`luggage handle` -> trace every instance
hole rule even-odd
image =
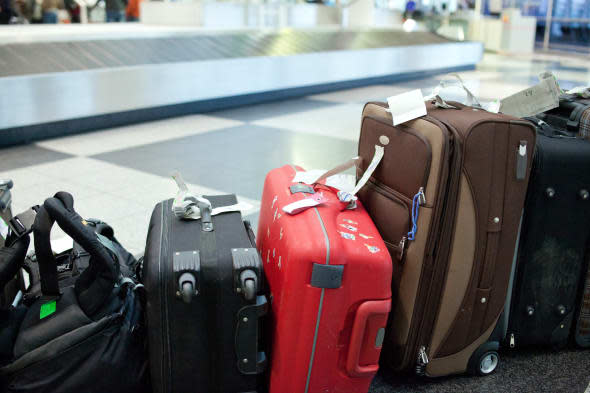
[[[377,359],[384,339],[385,325],[373,331],[368,331],[368,321],[371,316],[384,315],[386,321],[391,308],[391,299],[385,300],[368,301],[363,303],[358,307],[353,325],[347,359],[346,366],[346,370],[348,374],[354,377],[365,377],[373,375],[379,370],[379,363],[368,365],[360,365],[361,352],[366,345],[372,346],[374,351],[376,351]],[[368,334],[369,340],[364,339]]]
[[[259,350],[259,335],[261,331],[260,326],[260,319],[268,313],[268,302],[265,295],[258,295],[254,304],[248,305],[239,310],[237,317],[237,323],[235,335],[235,352],[237,356],[237,367],[240,372],[245,375],[251,375],[260,374],[265,371],[267,364],[267,360],[265,352]]]
[[[55,221],[62,230],[91,255],[90,264],[75,282],[75,290],[80,307],[87,315],[91,315],[102,306],[110,294],[119,276],[119,265],[117,260],[113,257],[94,231],[86,226],[86,222],[73,208],[74,203],[72,195],[66,192],[59,192],[52,198],[47,199],[39,210],[33,226],[35,248],[39,269],[42,294],[48,296],[60,296],[58,279],[57,262],[53,254],[50,239],[50,232]]]

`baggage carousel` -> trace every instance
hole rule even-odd
[[[451,41],[431,33],[381,29],[344,30],[339,28],[221,31],[210,31],[195,29],[147,29],[140,26],[109,34],[107,26],[101,33],[78,34],[76,26],[69,26],[60,34],[43,34],[43,26],[17,27],[0,34],[0,89],[5,93],[0,96],[0,147],[56,136],[175,116],[377,83],[387,83],[455,70],[472,69],[481,58],[483,49],[480,43]]]

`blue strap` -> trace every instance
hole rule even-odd
[[[412,219],[412,228],[410,232],[408,232],[408,240],[412,241],[416,238],[415,237],[417,230],[417,223],[419,215],[420,199],[421,196],[423,196],[423,191],[421,188],[420,190],[413,198],[411,217]]]

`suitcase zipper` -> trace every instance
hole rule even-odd
[[[416,365],[416,371],[424,372],[428,363],[422,364],[424,360],[428,360],[426,353],[426,344],[430,341],[438,312],[438,307],[441,298],[440,294],[443,288],[448,264],[448,255],[450,251],[450,241],[446,250],[440,251],[440,239],[436,240],[426,252],[425,263],[421,273],[420,282],[418,290],[419,298],[426,298],[421,307],[414,315],[420,323],[413,338],[415,351],[419,354],[421,362]],[[435,210],[435,217],[439,210],[446,206],[444,213],[440,215],[440,220],[431,227],[430,239],[440,233],[451,234],[456,212],[456,204],[449,208],[445,202],[449,196],[457,194],[462,164],[461,149],[454,144],[459,143],[456,131],[453,127],[430,116],[423,117],[441,128],[446,128],[450,133],[448,155],[453,161],[447,168],[447,182],[444,188],[440,188]],[[426,357],[421,356],[422,348]],[[444,261],[444,269],[439,262]],[[436,258],[433,252],[437,251]],[[450,168],[455,169],[452,173]]]
[[[404,195],[372,178],[367,183],[368,186],[395,203],[402,206],[406,210],[407,218],[408,218],[406,228],[404,231],[408,230],[411,223],[411,213],[410,206],[411,200]],[[398,253],[399,261],[403,263],[403,259],[407,242],[407,236],[403,235],[399,242],[395,245],[395,239],[394,242],[384,240],[386,244],[398,248]],[[421,187],[422,194],[423,196],[423,187]]]
[[[440,302],[440,297],[444,276],[437,281],[434,266],[440,258],[440,253],[435,260],[433,256],[439,245],[439,241],[430,241],[437,237],[439,233],[451,233],[446,231],[439,231],[439,227],[445,224],[450,225],[447,221],[451,222],[451,228],[454,220],[449,219],[455,217],[455,208],[446,210],[444,215],[439,212],[444,207],[444,201],[449,194],[448,188],[452,186],[456,189],[459,183],[461,167],[461,151],[458,147],[454,147],[453,141],[456,140],[459,144],[458,132],[446,123],[427,115],[421,118],[437,126],[442,130],[447,130],[449,136],[445,141],[445,153],[440,162],[445,163],[450,159],[454,160],[453,164],[444,165],[439,179],[447,179],[446,184],[440,184],[437,199],[434,203],[433,216],[439,215],[440,219],[431,226],[427,242],[432,246],[425,251],[425,256],[417,290],[417,299],[426,298],[425,302],[419,302],[412,315],[411,321],[420,321],[417,328],[413,323],[410,327],[410,332],[407,342],[407,346],[416,350],[406,352],[398,368],[406,369],[413,363],[418,367],[416,356],[417,352],[421,360],[427,360],[426,347],[423,342],[430,338],[436,319],[438,308],[430,307],[434,297],[435,301]],[[378,118],[368,116],[375,120],[391,125],[385,115]],[[424,321],[427,308],[433,310],[429,315],[429,323]],[[385,110],[388,106],[382,103],[372,102]],[[440,268],[446,275],[448,260],[447,256],[444,269]],[[423,183],[427,182],[430,174],[427,170]],[[455,169],[455,173],[450,173],[450,167]],[[420,356],[422,347],[425,357]],[[420,134],[412,133],[419,137],[424,139]],[[419,368],[426,368],[426,363]]]
[[[417,359],[416,372],[417,375],[421,376],[425,375],[425,371],[426,367],[429,362],[429,360],[425,346],[421,346],[418,351]]]

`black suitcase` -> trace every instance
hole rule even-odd
[[[536,150],[523,218],[507,336],[510,347],[532,345],[549,345],[557,349],[567,345],[574,322],[580,288],[584,276],[586,247],[590,238],[590,151],[590,140],[563,136],[542,121],[537,121],[539,134],[537,139]]]
[[[143,278],[147,291],[147,317],[152,384],[155,393],[224,393],[259,392],[259,379],[266,365],[266,357],[261,348],[261,317],[266,314],[268,306],[262,291],[262,264],[249,223],[243,221],[240,212],[228,212],[211,217],[209,209],[202,209],[203,220],[180,220],[173,212],[173,199],[156,204],[150,222],[144,259]],[[234,195],[206,197],[214,208],[238,203]]]
[[[590,138],[590,98],[583,98],[572,95],[564,95],[560,96],[559,107],[537,116],[541,119],[548,123],[556,129],[565,131],[573,136],[576,135],[582,138]]]
[[[590,348],[590,248],[586,252],[587,265],[588,267],[586,273],[585,284],[581,292],[578,311],[574,333],[575,341],[577,345],[583,348]]]

